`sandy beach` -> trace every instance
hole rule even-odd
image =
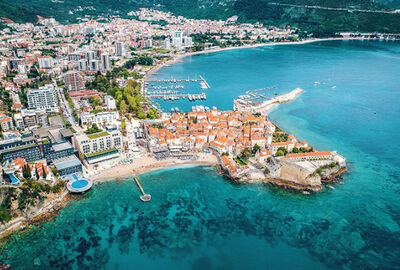
[[[132,164],[123,165],[119,165],[100,173],[90,178],[95,182],[98,181],[111,180],[125,178],[130,177],[135,174],[142,174],[147,172],[161,169],[174,167],[186,165],[202,165],[213,166],[218,164],[218,160],[216,156],[211,154],[201,153],[196,153],[199,158],[194,161],[186,161],[180,160],[176,158],[170,158],[163,160],[158,161],[153,157],[149,156],[137,158],[133,160]]]

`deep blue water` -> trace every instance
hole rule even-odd
[[[318,194],[304,196],[261,185],[234,185],[207,166],[163,170],[142,175],[140,179],[144,189],[152,195],[152,202],[144,204],[138,199],[139,191],[131,179],[125,182],[107,182],[98,184],[81,200],[73,202],[63,210],[56,220],[12,239],[0,258],[17,269],[33,269],[34,259],[41,264],[38,269],[58,268],[71,269],[137,269],[141,267],[148,269],[392,269],[400,269],[400,162],[396,154],[400,151],[400,80],[400,44],[392,42],[343,41],[239,50],[189,57],[183,62],[162,70],[156,77],[163,78],[203,75],[212,88],[207,90],[208,98],[203,104],[224,109],[232,109],[232,99],[250,89],[275,85],[280,94],[299,87],[307,91],[294,102],[282,105],[271,113],[271,118],[279,125],[319,149],[337,150],[350,161],[350,171],[344,176],[345,184]],[[189,110],[194,103],[177,102],[173,104],[161,104],[168,112],[171,106]]]

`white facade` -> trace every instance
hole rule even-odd
[[[101,125],[116,124],[116,121],[119,120],[119,113],[115,111],[111,111],[113,112],[100,112],[96,114],[90,113],[81,113],[80,117],[82,124],[87,125],[93,125],[91,124]]]
[[[173,31],[172,40],[172,45],[175,47],[182,47],[183,43],[183,32],[181,31],[175,31],[174,33]]]
[[[116,42],[118,43],[115,43],[114,48],[115,46],[115,55],[120,57],[124,57],[125,56],[127,51],[126,46],[126,44],[120,42]]]
[[[38,62],[40,70],[41,69],[51,69],[53,67],[54,63],[54,62],[53,58],[44,56],[45,57],[38,57]]]
[[[108,129],[104,131],[94,134],[89,135],[83,134],[75,136],[75,145],[84,156],[88,163],[91,164],[118,157],[119,155],[119,151],[122,147],[122,136],[118,129],[114,128],[112,129]]]
[[[105,71],[111,70],[110,57],[108,54],[102,54],[101,57],[102,70]]]
[[[45,85],[47,86],[39,87],[39,89],[33,89],[31,90],[27,93],[28,105],[30,109],[42,109],[48,112],[54,112],[58,110],[57,98],[56,91],[53,85]]]
[[[110,95],[106,95],[105,98],[105,103],[107,107],[108,110],[112,110],[116,109],[116,103],[115,99],[111,96]]]

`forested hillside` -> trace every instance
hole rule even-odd
[[[153,7],[157,5],[157,8],[172,12],[178,15],[194,18],[225,19],[234,15],[239,15],[240,22],[252,22],[259,21],[266,24],[282,26],[289,25],[299,27],[318,36],[328,36],[339,31],[355,31],[400,32],[400,14],[380,13],[389,11],[394,8],[382,4],[396,5],[400,0],[382,0],[378,2],[371,0],[111,0],[66,0],[62,1],[38,0],[0,0],[3,6],[0,10],[2,16],[10,18],[18,18],[19,13],[21,21],[31,21],[34,13],[46,17],[52,16],[63,23],[75,22],[76,17],[82,17],[86,15],[101,16],[116,14],[125,17],[127,13],[140,7]],[[368,12],[356,11],[361,10],[378,11],[376,12]],[[16,10],[15,6],[22,7]]]

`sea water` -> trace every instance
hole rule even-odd
[[[80,199],[69,204],[54,221],[36,227],[21,235],[12,237],[0,256],[2,261],[10,264],[16,269],[140,269],[296,269],[398,269],[400,260],[400,182],[400,163],[398,156],[400,149],[400,84],[398,77],[400,70],[400,44],[393,42],[337,41],[301,45],[279,46],[231,51],[188,57],[183,62],[162,70],[154,78],[184,77],[202,75],[212,87],[207,90],[208,98],[203,104],[224,109],[232,109],[232,99],[248,90],[274,85],[280,93],[288,92],[298,86],[306,91],[296,101],[281,105],[270,114],[271,119],[286,130],[307,141],[319,150],[336,150],[347,158],[350,171],[343,176],[345,184],[335,186],[335,190],[325,189],[320,193],[305,196],[258,184],[240,185],[233,184],[211,167],[192,167],[162,170],[138,176],[144,190],[152,195],[152,202],[142,203],[139,199],[139,190],[132,179],[120,182],[113,181],[96,184],[92,190]],[[173,108],[190,109],[195,103],[177,101]],[[168,111],[171,104],[159,104]]]

